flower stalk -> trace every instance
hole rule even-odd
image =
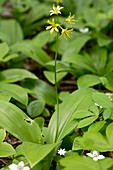
[[[58,50],[58,33],[56,36],[56,47],[55,51],[56,49],[55,54],[55,71],[54,69],[55,76],[54,74],[55,78],[55,85],[56,99],[56,110],[57,114],[56,127],[57,125],[56,130],[57,130],[56,133],[56,138],[57,140],[58,131],[59,117],[59,102],[58,93],[58,89],[57,76],[57,64]]]
[[[50,25],[46,27],[46,30],[50,30],[50,34],[52,35],[55,31],[57,33],[56,38],[56,43],[55,54],[55,58],[54,75],[55,85],[56,101],[56,111],[57,115],[56,122],[56,136],[55,141],[57,141],[58,134],[59,120],[59,105],[58,90],[57,72],[57,65],[58,49],[58,38],[60,37],[64,37],[67,41],[67,38],[70,38],[72,33],[73,29],[70,29],[62,27],[63,26],[59,23],[58,19],[58,15],[62,14],[61,13],[61,10],[64,8],[59,5],[60,2],[61,4],[62,0],[55,0],[53,1],[57,4],[55,5],[54,3],[52,9],[50,9],[50,16],[55,15],[57,16],[57,20],[56,17],[54,20],[54,17],[51,21],[49,20],[46,22]],[[65,18],[65,22],[71,25],[72,24],[78,21],[74,19],[74,15],[71,15],[71,12],[66,20]]]

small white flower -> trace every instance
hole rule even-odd
[[[98,155],[100,154],[95,150],[91,153],[87,153],[86,155],[92,158],[93,158],[94,161],[96,161],[106,158],[102,155]]]
[[[61,147],[58,151],[58,154],[61,155],[65,155],[66,151],[65,149],[61,149]]]
[[[14,164],[14,163],[8,166],[10,170],[29,170],[31,169],[27,166],[24,167],[24,162],[22,161],[17,164]]]
[[[51,10],[50,11],[50,16],[54,14],[56,15],[61,14],[60,10],[64,7],[60,7],[59,5],[57,6],[56,7],[53,3],[53,6]]]
[[[95,105],[101,108],[103,108],[103,107],[96,103],[95,104]]]
[[[85,28],[81,28],[78,30],[82,33],[86,33],[89,32],[89,28],[87,27]]]

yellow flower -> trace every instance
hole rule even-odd
[[[50,11],[50,15],[56,14],[55,15],[61,14],[60,10],[64,7],[60,7],[59,5],[55,6],[53,3],[53,6],[51,10]]]
[[[62,29],[61,33],[61,37],[62,36],[66,39],[68,38],[66,37],[71,37],[71,32],[72,34],[73,29],[69,29],[69,31],[66,27],[66,29]]]
[[[77,22],[79,21],[74,19],[74,15],[72,16],[71,17],[71,12],[69,16],[67,16],[69,17],[64,20],[70,24],[74,24],[72,23]]]
[[[49,26],[47,26],[46,29],[47,30],[51,29],[50,30],[51,35],[54,31],[55,29],[56,32],[60,32],[59,31],[57,27],[60,25],[56,23],[55,22],[53,17],[52,21],[48,20],[47,23],[51,25]]]

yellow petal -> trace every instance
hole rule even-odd
[[[58,27],[55,27],[55,31],[58,32],[60,31],[56,28]]]
[[[53,27],[51,26],[47,26],[46,29],[47,30],[51,29]]]
[[[50,31],[51,34],[53,34],[54,29],[53,27]]]

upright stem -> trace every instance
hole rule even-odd
[[[57,114],[56,123],[56,137],[57,139],[58,131],[58,125],[59,121],[58,123],[59,119],[59,107],[58,94],[58,90],[57,77],[57,63],[58,49],[58,35],[57,33],[56,40],[56,45],[55,58],[55,73],[54,71],[55,75],[55,86],[56,100],[56,110]]]

